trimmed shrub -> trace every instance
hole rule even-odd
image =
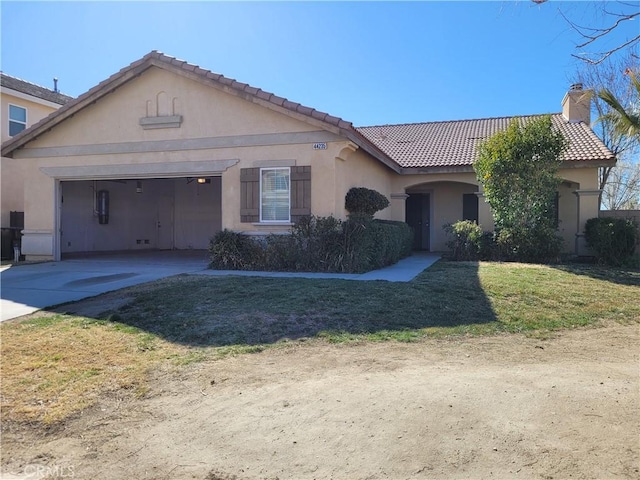
[[[344,222],[344,250],[343,271],[356,272],[364,272],[390,265],[411,254],[413,242],[413,232],[409,226],[403,222],[376,220],[362,216],[351,218]]]
[[[222,270],[249,270],[260,269],[264,262],[264,250],[260,244],[248,235],[225,229],[216,234],[209,244],[210,268]]]
[[[638,227],[632,220],[619,218],[604,217],[602,218],[592,218],[587,221],[585,225],[585,237],[587,244],[596,254],[598,261],[610,265],[619,266],[623,264],[633,256],[637,240],[638,231]]]
[[[374,190],[362,187],[354,187],[349,190],[345,197],[345,208],[350,214],[356,216],[361,215],[373,217],[375,213],[388,207],[389,205],[389,200],[382,194]]]
[[[342,250],[343,222],[332,216],[325,217],[311,216],[305,216],[295,223],[291,230],[288,242],[278,241],[282,245],[286,245],[287,251],[282,253],[279,264],[268,263],[267,268],[280,269],[290,271],[337,271],[338,267],[335,264]],[[270,237],[267,244],[271,246],[272,239]]]
[[[304,217],[295,224],[288,235],[269,235],[265,237],[257,238],[225,230],[217,234],[210,243],[211,268],[222,269],[288,271],[338,272],[350,273],[363,272],[395,263],[412,252],[413,232],[405,222],[380,221],[362,217],[342,221],[333,217]]]
[[[453,239],[446,242],[446,246],[451,250],[451,255],[452,259],[457,261],[464,260],[477,260],[481,258],[481,250],[483,250],[483,243],[487,240],[481,227],[474,222],[466,220],[456,222],[452,224],[447,224],[443,226],[444,231]]]
[[[452,239],[445,244],[451,251],[452,260],[486,260],[515,261],[533,263],[551,263],[559,261],[563,241],[556,233],[554,229],[540,226],[530,229],[504,228],[497,232],[483,232],[480,226],[471,221],[460,221],[443,227]]]
[[[554,228],[539,225],[534,228],[505,228],[495,233],[497,253],[497,258],[506,261],[512,261],[528,263],[555,263],[559,262],[563,244],[563,239],[558,236]]]

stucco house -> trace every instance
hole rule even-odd
[[[0,71],[0,129],[2,142],[6,141],[47,116],[73,98],[60,93],[55,84],[53,90],[47,88],[4,73]],[[7,159],[2,158],[1,210],[0,225],[2,229],[2,258],[13,256],[12,241],[20,237],[17,233],[23,228],[24,199],[22,171],[19,160]]]
[[[492,229],[492,217],[472,168],[478,142],[508,125],[510,118],[500,118],[355,128],[351,123],[166,55],[154,50],[3,144],[1,154],[19,161],[25,174],[24,193],[25,223],[22,252],[29,258],[60,259],[65,253],[141,249],[205,249],[211,237],[222,228],[258,234],[287,231],[294,220],[306,214],[345,216],[344,197],[350,187],[363,186],[377,190],[390,198],[391,206],[379,213],[378,218],[407,221],[416,229],[416,247],[434,251],[446,249],[443,224],[466,218],[477,220],[485,229]],[[551,115],[554,125],[571,141],[560,172],[563,182],[558,193],[560,229],[567,251],[580,253],[583,248],[582,235],[585,220],[598,215],[598,167],[614,164],[615,158],[589,128],[589,101],[587,93],[576,87],[564,96],[561,113]]]

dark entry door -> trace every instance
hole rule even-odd
[[[430,194],[410,194],[406,201],[406,223],[414,230],[414,249],[423,250],[430,250]]]

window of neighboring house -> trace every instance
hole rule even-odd
[[[27,112],[26,108],[9,104],[9,136],[15,136],[26,128],[27,124]]]
[[[260,173],[260,222],[290,222],[290,168],[261,168]]]
[[[463,220],[468,220],[473,222],[478,223],[478,197],[474,192],[469,194],[463,194]]]

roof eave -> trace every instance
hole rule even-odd
[[[473,165],[452,165],[450,166],[434,166],[412,167],[402,167],[399,172],[399,173],[403,175],[426,174],[458,173],[474,173]]]
[[[2,144],[2,148],[1,153],[3,157],[11,157],[14,151],[20,148],[31,141],[50,130],[63,121],[73,116],[79,111],[114,91],[121,86],[139,75],[152,66],[150,62],[146,61],[149,54],[147,56],[116,73],[107,79],[54,112],[9,140]]]
[[[393,160],[385,153],[359,133],[353,126],[350,130],[344,129],[343,131],[343,135],[356,144],[364,151],[375,158],[396,173],[401,173],[401,166]]]
[[[589,168],[595,168],[610,167],[615,166],[617,160],[615,156],[604,159],[597,159],[585,160],[581,159],[575,160],[564,160],[561,165],[561,169]]]

